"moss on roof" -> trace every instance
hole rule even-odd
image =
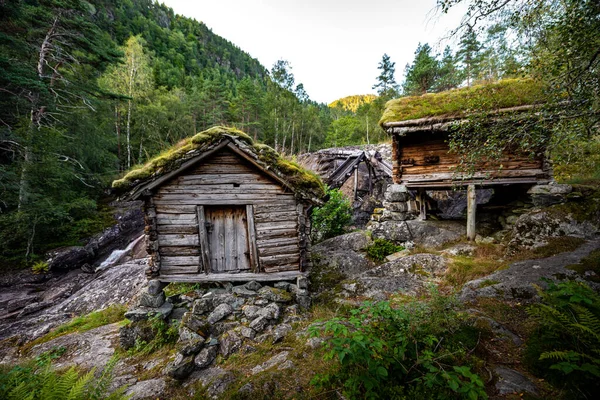
[[[285,159],[271,147],[260,143],[256,143],[245,133],[235,128],[216,126],[188,138],[182,140],[143,165],[135,166],[120,179],[113,181],[112,186],[116,192],[123,193],[136,187],[141,184],[148,183],[161,176],[180,167],[182,163],[210,149],[226,137],[230,137],[244,146],[242,150],[249,150],[265,168],[273,172],[293,187],[302,192],[308,191],[310,195],[318,199],[325,196],[325,189],[320,177],[311,171],[304,169],[294,162]]]
[[[436,116],[458,116],[480,111],[486,111],[540,103],[544,103],[544,88],[542,84],[532,79],[505,79],[496,83],[474,86],[418,96],[405,97],[388,101],[379,124],[383,127],[386,123],[403,121]]]

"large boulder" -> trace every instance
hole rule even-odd
[[[510,233],[509,244],[509,250],[516,251],[519,247],[532,248],[540,247],[547,244],[550,237],[571,236],[587,239],[593,239],[600,231],[600,221],[590,216],[590,218],[581,218],[577,219],[572,213],[556,207],[551,207],[546,209],[533,211],[520,216],[515,223]]]
[[[400,243],[409,241],[429,248],[438,248],[447,243],[455,241],[459,239],[466,234],[466,227],[463,222],[455,221],[410,220],[406,221],[387,221],[376,224],[371,227],[372,231],[372,237],[375,239],[385,239],[393,242]]]

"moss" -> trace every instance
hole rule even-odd
[[[490,279],[486,279],[479,285],[479,289],[495,285],[501,282],[498,282],[500,281]]]
[[[403,121],[434,116],[454,116],[464,115],[474,111],[487,111],[504,108],[540,103],[544,101],[544,87],[539,83],[531,79],[506,79],[496,83],[456,89],[439,93],[407,97],[391,100],[387,103],[379,125],[391,122]]]
[[[593,282],[600,283],[600,249],[596,249],[587,256],[582,259],[576,264],[572,264],[565,267],[566,268],[574,271],[581,275],[585,275],[585,273],[589,271],[594,273],[591,275],[586,277],[586,279]]]
[[[325,196],[325,187],[318,175],[301,167],[297,163],[285,159],[269,146],[253,142],[252,138],[238,129],[220,126],[216,126],[190,137],[182,140],[143,165],[134,167],[121,178],[113,181],[112,186],[116,191],[121,192],[131,188],[140,183],[170,171],[178,168],[183,161],[197,154],[220,140],[226,135],[232,136],[248,145],[262,163],[291,185],[299,189],[310,191],[314,197],[321,198]]]

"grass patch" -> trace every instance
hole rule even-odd
[[[168,297],[180,294],[186,294],[191,293],[200,288],[200,284],[196,283],[169,283],[164,289],[165,295]]]
[[[600,284],[600,249],[596,249],[587,256],[579,261],[579,263],[569,265],[564,268],[566,268],[574,271],[583,276],[587,271],[592,271],[595,275],[588,276],[586,279]]]
[[[112,305],[105,309],[93,312],[86,315],[77,317],[66,323],[57,327],[45,335],[23,346],[21,350],[25,353],[35,346],[52,340],[58,337],[77,332],[81,333],[98,327],[103,326],[121,321],[124,319],[124,314],[127,308],[123,305]]]
[[[495,285],[501,282],[498,282],[500,281],[489,279],[487,279],[483,281],[479,286],[480,289],[483,288]]]
[[[418,96],[403,97],[398,99],[390,100],[387,104],[379,124],[383,125],[389,122],[402,121],[434,116],[454,116],[467,115],[475,111],[487,111],[504,108],[540,103],[544,101],[544,88],[540,83],[530,79],[506,79],[493,84],[479,85],[437,93]]]
[[[444,276],[444,280],[446,284],[451,286],[458,290],[467,282],[490,274],[500,269],[508,267],[507,263],[493,259],[477,257],[473,258],[461,256],[455,256],[452,260]]]

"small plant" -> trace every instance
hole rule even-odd
[[[162,348],[167,345],[174,344],[179,337],[178,326],[178,321],[176,320],[171,323],[168,323],[162,319],[159,315],[157,315],[150,318],[148,322],[155,336],[150,341],[136,340],[134,347],[129,350],[129,355],[133,355],[138,354],[143,355],[147,355]]]
[[[325,323],[323,331],[314,325],[310,330],[312,336],[331,336],[325,343],[324,359],[338,361],[339,367],[331,373],[317,375],[311,382],[319,387],[343,387],[344,395],[354,399],[421,398],[436,398],[441,399],[458,398],[487,399],[482,379],[465,364],[466,352],[464,344],[452,338],[466,336],[459,334],[466,327],[463,316],[455,310],[456,304],[455,300],[434,294],[429,302],[411,302],[394,309],[389,302],[368,303],[357,309],[352,310],[349,318],[334,318]]]
[[[403,250],[405,250],[403,246],[393,244],[393,243],[385,239],[379,238],[374,240],[373,244],[370,245],[365,248],[368,257],[374,261],[379,262],[383,262],[387,256]]]
[[[327,193],[329,197],[328,201],[321,207],[316,208],[312,214],[312,229],[311,238],[313,243],[317,243],[326,239],[340,235],[345,233],[346,227],[350,224],[352,217],[352,209],[349,201],[339,189],[327,189]]]
[[[575,281],[562,282],[557,284],[548,280],[548,290],[537,290],[543,301],[528,308],[528,312],[538,324],[537,334],[532,335],[533,340],[528,343],[528,352],[538,357],[533,364],[550,379],[562,383],[566,382],[571,391],[574,398],[592,398],[600,389],[600,297],[590,287],[583,283]]]
[[[49,269],[49,265],[47,262],[43,261],[38,261],[32,265],[32,272],[35,274],[43,274],[48,273]]]

